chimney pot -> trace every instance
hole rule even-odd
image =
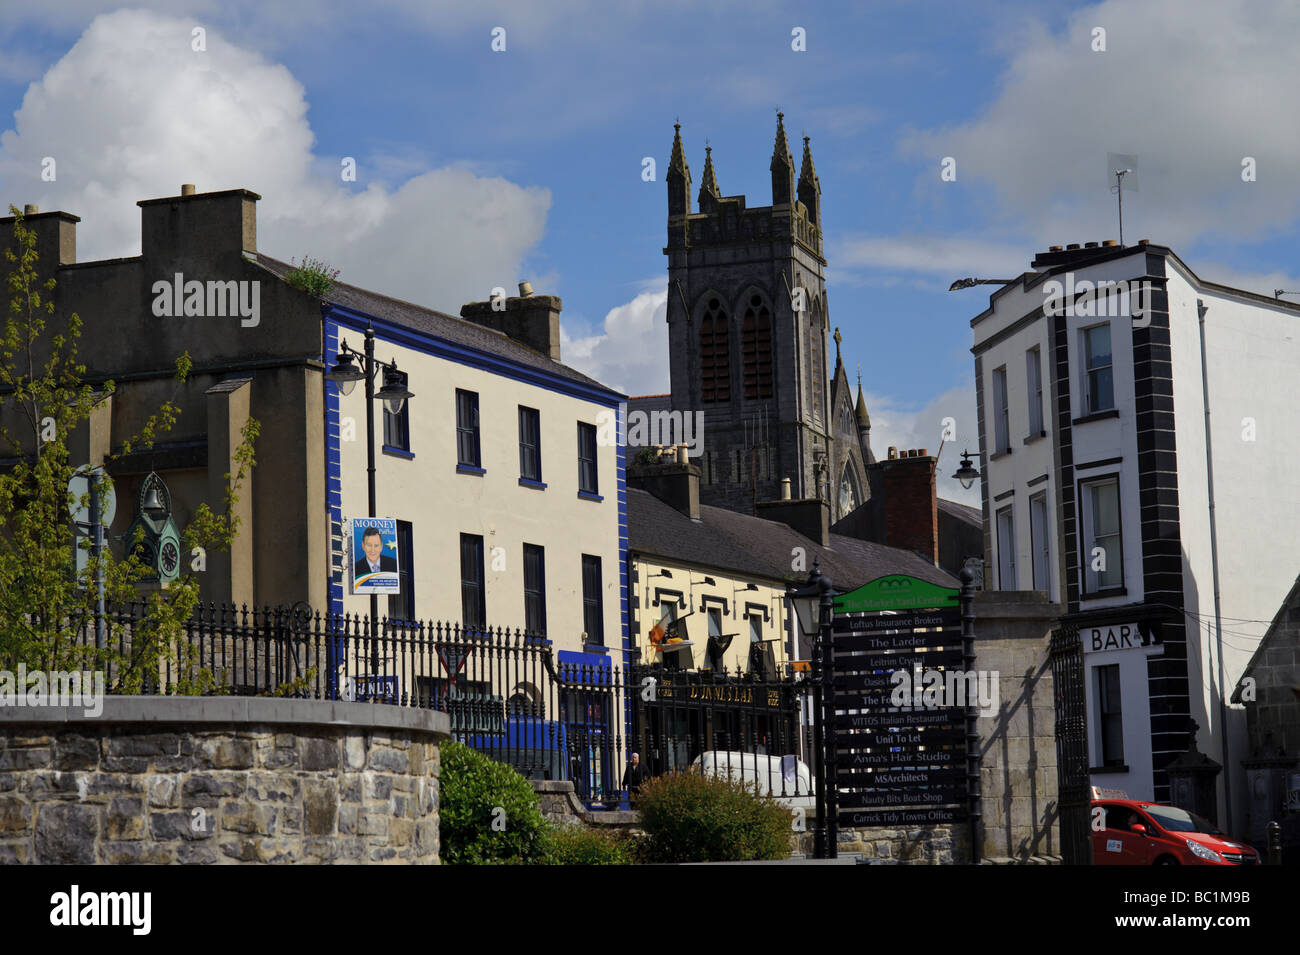
[[[1096,248],[1100,245],[1096,241],[1084,242],[1084,247],[1088,249]]]
[[[24,216],[31,216],[39,213],[39,207],[35,204],[24,204]]]
[[[520,297],[528,297],[533,294],[533,290],[529,281],[525,281],[518,282],[519,293]]]
[[[1112,240],[1104,240],[1102,244],[1105,247],[1114,247],[1118,244],[1116,240],[1110,239]]]
[[[898,459],[898,449],[894,446],[890,446],[888,449],[888,459],[893,460]]]
[[[1141,239],[1138,244],[1144,246],[1150,244],[1151,239]]]
[[[928,449],[922,448],[919,452],[918,456],[923,457],[928,457]]]
[[[1080,243],[1071,243],[1066,245],[1066,250],[1076,250],[1080,249]]]
[[[682,443],[677,446],[677,453],[676,460],[679,465],[687,465],[689,462],[688,446],[686,443]]]
[[[786,477],[781,479],[781,500],[791,500],[791,479]]]
[[[1059,252],[1063,250],[1063,247],[1060,245],[1053,245],[1049,247],[1049,252]]]
[[[195,184],[189,183],[181,185],[181,196],[191,196],[195,195],[196,189]]]

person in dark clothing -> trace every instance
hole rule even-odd
[[[645,769],[640,763],[639,754],[634,752],[631,756],[631,760],[625,769],[622,781],[622,788],[628,792],[630,801],[635,801],[641,785],[646,779]]]

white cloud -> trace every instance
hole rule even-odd
[[[601,324],[600,333],[575,339],[569,338],[562,324],[562,355],[565,363],[625,394],[634,395],[666,393],[669,389],[668,339],[666,321],[667,290],[663,279],[645,281],[641,286],[645,289],[629,302],[609,310]]]
[[[1294,40],[1300,33],[1300,6],[1289,0],[1147,0],[1141,4],[1111,0],[1076,11],[1057,34],[1032,21],[1007,45],[1011,55],[998,95],[976,119],[953,127],[916,133],[905,140],[902,151],[928,163],[943,155],[958,159],[959,181],[984,180],[995,186],[983,218],[1024,223],[1041,246],[1116,237],[1116,205],[1105,170],[1108,152],[1137,154],[1141,191],[1125,196],[1125,239],[1144,237],[1178,247],[1203,234],[1254,239],[1291,224],[1300,211],[1294,173],[1300,153],[1300,125],[1290,121],[1300,70]],[[917,187],[931,195],[944,186],[928,167]],[[1258,160],[1258,182],[1242,182],[1242,158]],[[1092,28],[1106,28],[1106,52],[1092,52]]]
[[[463,302],[486,299],[492,286],[514,287],[525,255],[542,237],[551,200],[549,192],[454,167],[425,171],[394,188],[343,183],[338,176],[339,158],[315,155],[303,86],[284,68],[208,29],[206,53],[191,50],[192,21],[134,9],[97,17],[66,55],[29,88],[9,130],[0,135],[0,168],[11,203],[37,202],[44,210],[61,209],[83,217],[77,234],[80,260],[139,254],[140,246],[138,200],[178,194],[181,182],[194,182],[201,192],[243,187],[263,195],[258,210],[260,250],[284,260],[309,254],[341,269],[340,280],[455,313]],[[57,182],[40,181],[41,160],[48,155],[57,160]],[[358,156],[361,183],[367,158]]]
[[[838,244],[833,260],[837,270],[871,269],[919,272],[954,278],[972,275],[983,278],[1013,278],[1028,268],[1024,247],[975,238],[940,236],[850,236]]]
[[[976,507],[980,507],[980,487],[977,482],[967,491],[951,476],[959,467],[961,450],[970,450],[977,468],[978,437],[974,383],[972,378],[961,385],[937,396],[921,407],[901,405],[888,395],[864,393],[871,420],[871,448],[877,459],[886,459],[890,445],[901,450],[923,449],[940,455],[937,471],[937,493],[939,497]],[[944,429],[944,418],[953,418],[955,437],[939,447]]]

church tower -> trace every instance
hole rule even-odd
[[[833,475],[835,434],[827,358],[827,311],[822,250],[820,187],[806,136],[798,176],[780,112],[771,160],[772,204],[747,209],[745,196],[722,196],[711,152],[708,148],[695,213],[691,207],[691,178],[677,125],[666,179],[668,191],[668,305],[671,399],[673,411],[703,413],[703,446],[700,502],[752,514],[756,502],[780,498],[782,478],[790,478],[793,498],[820,498],[834,504],[839,475]]]

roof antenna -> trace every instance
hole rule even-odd
[[[1117,181],[1115,189],[1118,202],[1119,234],[1119,242],[1121,247],[1123,247],[1122,193],[1122,177],[1133,172],[1131,168],[1120,169],[1114,172]]]

